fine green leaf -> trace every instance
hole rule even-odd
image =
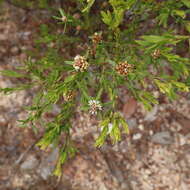
[[[190,1],[188,0],[181,0],[184,4],[185,5],[189,8],[190,8]]]
[[[27,76],[23,74],[12,70],[3,70],[1,71],[0,72],[1,74],[5,76],[19,78],[21,78]]]
[[[86,8],[83,9],[82,12],[86,12],[89,11],[93,4],[94,4],[95,0],[87,0],[88,4],[87,4]]]

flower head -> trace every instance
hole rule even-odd
[[[76,71],[84,72],[87,68],[89,64],[88,63],[86,60],[86,58],[82,56],[78,55],[74,58],[74,62],[73,67],[74,67]]]
[[[98,34],[96,31],[92,37],[92,40],[94,44],[97,44],[102,41],[102,33],[99,32]]]
[[[67,20],[67,17],[66,16],[62,16],[61,20],[64,22],[68,21]]]
[[[115,69],[116,69],[117,73],[121,75],[128,75],[128,73],[130,73],[133,69],[133,65],[129,64],[126,60],[125,62],[122,62],[118,63],[118,64]]]
[[[161,53],[159,49],[155,49],[153,53],[151,55],[154,59],[158,59],[156,58],[160,57]]]
[[[69,91],[64,93],[63,95],[64,99],[66,102],[71,101],[73,100],[76,95],[76,92],[74,91],[70,91],[72,90]]]
[[[88,104],[90,107],[90,111],[89,109],[90,114],[95,115],[97,114],[97,111],[101,111],[102,109],[102,104],[101,106],[100,101],[96,100],[89,100]]]

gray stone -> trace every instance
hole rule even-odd
[[[48,166],[46,167],[42,167],[40,170],[40,174],[43,179],[46,180],[51,176],[54,168],[53,166]]]
[[[136,118],[130,118],[132,119],[127,119],[126,121],[128,125],[130,130],[131,130],[137,127],[137,122]]]
[[[47,158],[43,160],[42,161],[37,171],[41,177],[45,180],[46,180],[52,175],[53,171],[55,168],[56,161],[58,158],[59,152],[59,148],[55,148],[52,152],[53,153],[49,154]]]
[[[159,132],[155,134],[151,137],[152,142],[161,144],[166,145],[172,144],[173,140],[172,137],[168,131],[162,131],[164,132]]]
[[[39,162],[33,155],[30,155],[21,165],[21,169],[24,170],[32,170],[38,166]]]
[[[150,122],[155,120],[157,115],[158,110],[158,106],[156,104],[151,111],[147,113],[147,114],[144,120],[146,121],[150,121]]]

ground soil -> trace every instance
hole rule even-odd
[[[137,103],[133,98],[127,96],[122,100],[124,105],[121,110],[130,126],[130,135],[124,136],[122,141],[116,145],[112,145],[108,142],[100,149],[94,148],[94,140],[98,134],[97,124],[96,119],[91,117],[87,114],[78,111],[78,117],[73,123],[74,128],[73,133],[73,139],[79,150],[76,157],[66,163],[63,168],[63,174],[61,178],[52,177],[52,173],[57,158],[58,150],[53,148],[46,151],[40,150],[35,144],[40,136],[40,134],[35,134],[31,128],[20,128],[17,121],[26,117],[27,113],[22,107],[30,104],[35,92],[29,90],[27,91],[17,92],[10,95],[0,95],[0,190],[116,190],[190,190],[190,150],[190,94],[181,94],[179,99],[171,103],[171,102],[157,91],[154,90],[155,95],[159,97],[160,104],[153,107],[150,112],[146,111],[141,104]],[[48,15],[40,10],[35,12],[22,9],[4,2],[0,11],[0,70],[14,68],[22,63],[27,57],[27,51],[33,49],[35,36],[38,36],[38,28],[42,21],[48,20]],[[13,86],[21,81],[9,79],[0,75],[0,87],[8,87]],[[55,107],[55,110],[60,108]]]

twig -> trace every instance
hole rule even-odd
[[[17,160],[16,160],[14,165],[16,166],[22,162],[24,158],[28,153],[34,146],[39,140],[41,137],[41,136],[31,144],[20,156]]]
[[[6,0],[6,4],[7,3],[17,8],[24,9],[22,10],[30,11],[35,10],[35,9],[23,7],[18,5],[15,3],[14,3],[10,0]]]

